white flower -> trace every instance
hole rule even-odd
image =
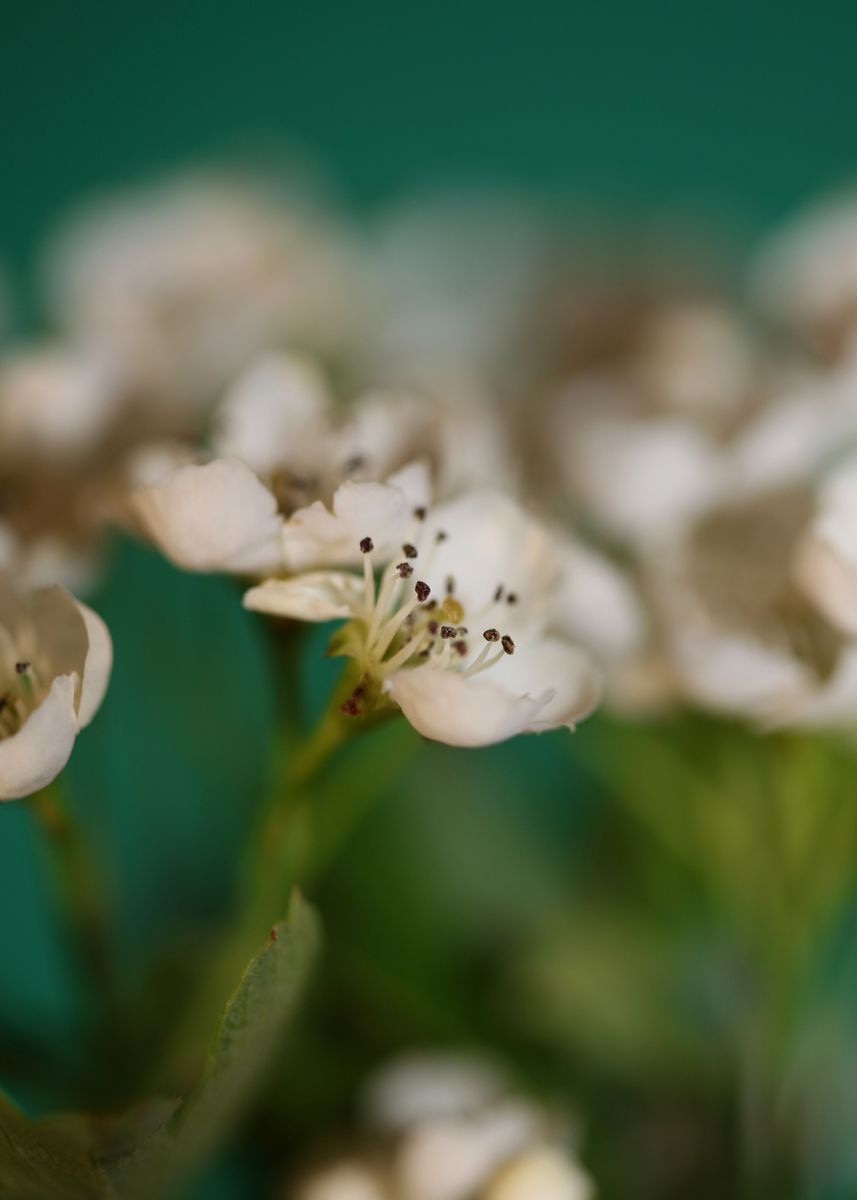
[[[439,1118],[457,1116],[478,1111],[502,1095],[508,1088],[508,1082],[504,1074],[492,1060],[474,1055],[422,1052],[401,1056],[374,1074],[364,1092],[363,1107],[370,1122],[384,1132],[399,1132],[415,1124]]]
[[[592,710],[599,696],[599,677],[588,657],[570,643],[546,634],[561,573],[560,553],[552,537],[505,496],[486,492],[472,493],[438,508],[430,517],[421,505],[409,514],[409,528],[403,528],[402,488],[369,484],[345,484],[336,497],[332,513],[319,507],[304,530],[306,556],[331,559],[333,547],[344,556],[358,551],[363,560],[363,576],[347,571],[316,571],[289,579],[270,579],[246,593],[245,606],[274,615],[314,621],[351,617],[337,644],[339,651],[355,659],[364,677],[346,710],[357,714],[381,695],[393,701],[423,736],[455,745],[476,746],[504,740],[519,733],[573,725]],[[378,558],[386,564],[376,587],[375,569]]]
[[[384,1183],[372,1169],[357,1161],[343,1161],[317,1171],[297,1189],[296,1200],[391,1200],[390,1192]]]
[[[48,784],[66,765],[78,731],[92,720],[105,694],[112,663],[112,646],[107,628],[97,615],[58,586],[25,593],[17,589],[8,573],[0,574],[0,799],[7,800],[29,795]]]
[[[756,293],[763,307],[780,321],[812,338],[820,336],[834,345],[852,330],[857,312],[857,196],[852,192],[827,200],[800,215],[772,238],[759,257],[755,272]]]
[[[857,459],[851,459],[830,476],[821,489],[818,511],[798,547],[795,559],[795,577],[800,587],[816,606],[834,625],[848,636],[857,637]]]
[[[51,458],[72,458],[91,453],[117,415],[121,399],[115,373],[103,356],[91,351],[57,344],[19,348],[0,359],[0,457]]]
[[[147,388],[150,403],[187,409],[205,401],[258,352],[284,341],[329,352],[342,346],[358,323],[359,307],[354,303],[356,258],[351,241],[337,225],[262,179],[224,174],[203,174],[177,178],[98,202],[67,223],[51,247],[46,261],[47,289],[61,327],[76,336],[112,345],[120,352],[131,377]]]

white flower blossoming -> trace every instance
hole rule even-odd
[[[297,1192],[299,1200],[469,1200],[477,1196],[484,1200],[588,1200],[594,1194],[590,1179],[574,1159],[567,1120],[511,1089],[505,1075],[484,1059],[437,1054],[413,1056],[384,1068],[366,1087],[370,1121],[379,1137],[368,1145],[364,1154],[335,1161],[305,1177]]]
[[[278,616],[313,621],[351,618],[335,642],[337,651],[356,660],[363,679],[343,709],[357,716],[385,697],[397,705],[418,731],[428,738],[460,746],[478,746],[564,725],[570,728],[596,706],[600,689],[599,675],[589,658],[571,643],[547,633],[561,573],[560,553],[552,537],[509,499],[496,493],[476,492],[441,506],[430,515],[421,504],[408,512],[409,528],[402,530],[402,489],[392,485],[345,484],[333,511],[315,512],[312,530],[319,552],[331,559],[333,545],[344,554],[356,547],[363,560],[362,576],[346,571],[315,571],[288,579],[269,579],[245,594],[246,607]],[[377,560],[384,567],[376,583]]]
[[[8,573],[0,573],[0,800],[26,797],[48,784],[63,769],[70,755],[77,732],[92,720],[105,694],[112,663],[112,643],[105,624],[94,612],[57,586],[26,593],[18,590]]]
[[[794,563],[795,578],[802,590],[834,626],[850,637],[857,637],[857,459],[852,459],[840,467],[823,485],[820,496],[819,510],[798,546]]]

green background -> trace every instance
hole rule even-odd
[[[485,182],[580,199],[642,222],[686,218],[714,222],[748,239],[821,190],[848,180],[857,162],[854,4],[694,3],[378,3],[65,3],[12,5],[6,0],[0,21],[0,256],[25,297],[39,240],[73,200],[145,174],[213,156],[289,148],[319,170],[345,204],[366,210],[436,183]],[[141,980],[153,947],[203,928],[228,908],[236,845],[262,788],[277,687],[260,624],[241,611],[230,581],[184,577],[138,546],[116,547],[108,580],[94,602],[110,624],[116,644],[116,669],[105,708],[76,749],[68,775],[73,801],[112,860],[113,932],[130,990]],[[594,810],[585,780],[570,780],[565,742],[553,735],[474,755],[425,748],[386,805],[369,819],[346,856],[339,887],[322,898],[354,977],[380,1007],[396,1008],[398,984],[421,997],[401,1032],[454,1037],[463,1031],[474,979],[456,974],[461,945],[475,962],[492,937],[518,937],[558,907],[567,880],[588,852]],[[74,1034],[82,1001],[61,949],[26,811],[11,804],[0,810],[0,1079],[16,1081],[16,1094],[38,1106],[63,1100],[78,1071]],[[200,1194],[244,1194],[240,1161]],[[440,860],[445,867],[443,896],[422,887]]]

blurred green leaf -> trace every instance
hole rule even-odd
[[[180,1107],[172,1119],[129,1155],[116,1162],[108,1169],[117,1195],[123,1200],[161,1195],[217,1149],[239,1121],[261,1085],[298,1004],[318,950],[320,938],[319,925],[313,910],[296,894],[287,918],[272,929],[269,942],[251,961],[225,1011],[212,1050],[205,1078]]]
[[[33,1122],[5,1099],[0,1098],[0,1195],[16,1200],[89,1200],[109,1195],[106,1180],[93,1161],[92,1142],[81,1123],[75,1117]]]

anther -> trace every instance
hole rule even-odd
[[[436,600],[432,599],[426,607],[427,611],[433,611],[437,609],[438,605]]]
[[[374,548],[374,544],[371,537],[366,536],[360,540],[359,547],[363,554],[369,554]]]
[[[430,620],[427,625],[427,628],[430,635],[434,636],[438,633],[439,627],[438,622],[434,620]]]
[[[401,579],[408,579],[413,573],[413,568],[408,562],[402,562],[397,565],[396,569]]]
[[[447,532],[443,530],[438,530],[435,535],[435,542],[439,544],[447,540],[448,536]]]
[[[503,649],[507,655],[513,654],[515,649],[515,644],[510,635],[504,635],[501,640],[501,644]]]
[[[411,543],[405,543],[402,548],[406,558],[411,559],[415,559],[417,556],[417,549]]]
[[[497,642],[500,638],[500,632],[495,628],[489,628],[483,632],[484,639],[488,642]]]
[[[427,515],[427,508],[423,506],[419,506],[413,509],[413,514],[416,519],[420,521],[424,521]]]
[[[455,581],[454,576],[450,575],[446,577],[445,585],[447,594],[450,595],[454,593],[455,589]]]
[[[493,598],[496,603],[502,600],[504,593],[504,586],[502,583],[497,586]]]
[[[15,670],[18,675],[24,675],[29,669],[31,664],[27,661],[20,661],[15,663]]]
[[[467,653],[467,646],[466,642],[462,641],[456,641],[453,648],[461,657],[465,657]]]
[[[430,586],[425,581],[418,581],[415,585],[415,593],[420,603],[424,603],[428,598],[431,592]]]
[[[443,639],[448,640],[456,637],[456,630],[453,626],[443,625],[440,629],[440,634]]]
[[[344,464],[344,471],[346,475],[350,475],[365,466],[366,462],[365,456],[361,454],[356,454],[349,457]]]
[[[506,599],[507,604],[512,605],[517,604],[517,597],[516,593],[510,592]]]

